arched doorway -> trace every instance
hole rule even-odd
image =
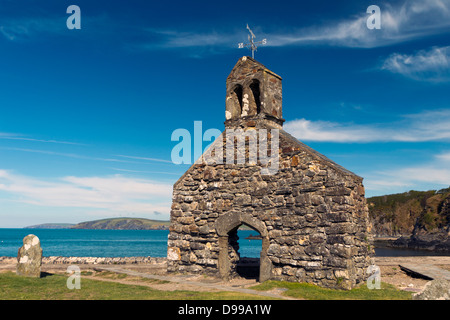
[[[219,217],[216,222],[216,228],[219,238],[219,257],[218,266],[220,276],[224,279],[228,279],[237,273],[237,264],[239,260],[236,234],[237,234],[237,230],[241,225],[245,225],[255,230],[260,234],[262,241],[259,263],[259,275],[257,280],[261,282],[270,279],[272,272],[272,264],[270,260],[267,256],[267,252],[269,245],[268,233],[265,224],[248,214],[236,212],[230,212]]]
[[[236,264],[236,273],[243,278],[259,280],[260,264],[260,255],[262,248],[262,238],[258,231],[244,224],[243,224],[237,228],[236,233],[237,240],[238,246],[238,251],[239,259]],[[229,235],[229,240],[231,243],[231,238]]]

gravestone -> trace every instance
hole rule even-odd
[[[23,240],[23,246],[19,249],[17,259],[17,266],[16,271],[17,275],[33,277],[40,277],[41,272],[42,256],[43,251],[41,247],[39,238],[32,234],[26,236]]]

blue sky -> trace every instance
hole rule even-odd
[[[0,227],[17,227],[46,222],[77,222],[101,218],[124,216],[169,219],[172,185],[189,166],[171,163],[171,150],[178,143],[171,141],[171,133],[179,127],[193,132],[194,121],[202,121],[203,131],[211,128],[224,129],[225,79],[239,58],[250,53],[247,49],[237,49],[237,43],[247,41],[247,23],[259,39],[267,38],[267,45],[259,48],[255,58],[283,78],[283,116],[286,120],[284,128],[302,141],[348,169],[363,177],[367,196],[416,190],[440,189],[450,185],[450,0],[382,1],[264,1],[254,2],[232,1],[62,1],[0,0]],[[68,6],[74,4],[81,8],[81,30],[69,30],[66,25]],[[366,22],[370,15],[366,11],[370,5],[378,5],[381,11],[381,29],[368,29]]]

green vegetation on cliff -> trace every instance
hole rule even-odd
[[[34,225],[25,227],[25,228],[36,229],[68,229],[75,225],[74,224],[66,223],[46,223],[44,224]]]
[[[372,197],[367,199],[370,217],[372,221],[375,234],[383,236],[411,235],[415,229],[416,232],[432,232],[443,228],[447,228],[450,222],[450,188],[446,189],[425,191],[416,191],[412,190],[404,193]]]
[[[92,221],[82,222],[71,227],[74,229],[103,229],[114,230],[112,229],[121,230],[167,230],[171,222],[167,221],[153,220],[141,218],[111,218],[109,219],[105,219]]]

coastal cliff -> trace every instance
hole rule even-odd
[[[450,188],[446,189],[425,191],[411,191],[399,194],[395,194],[369,198],[367,200],[375,237],[392,237],[399,238],[395,241],[390,242],[390,246],[404,248],[429,250],[450,252],[450,241],[449,237],[450,227]]]
[[[169,221],[152,220],[143,218],[111,218],[105,219],[82,222],[77,224],[59,223],[48,223],[24,227],[31,229],[93,229],[116,230],[168,230],[170,223]]]
[[[140,218],[114,218],[110,219],[105,219],[92,221],[82,222],[75,225],[70,228],[74,229],[92,229],[115,230],[168,230],[170,222],[166,221],[153,220]]]

